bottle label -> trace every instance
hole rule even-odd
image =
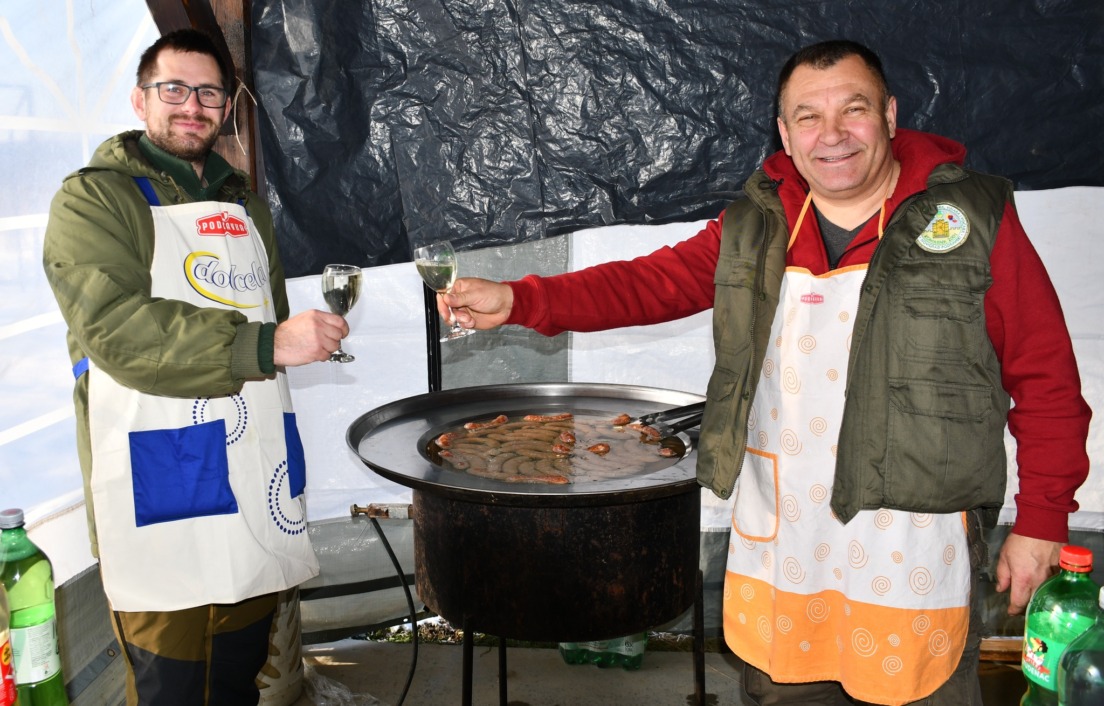
[[[1042,687],[1053,692],[1057,691],[1057,681],[1059,661],[1069,642],[1078,635],[1093,626],[1095,620],[1093,616],[1074,616],[1064,615],[1060,630],[1040,630],[1032,627],[1031,620],[1025,634],[1022,656],[1022,670],[1025,677]],[[1070,637],[1052,636],[1053,632],[1060,632]]]
[[[7,632],[2,632],[0,636],[0,706],[11,706],[15,703],[16,689],[14,678],[13,659],[10,640]]]
[[[49,679],[61,670],[61,662],[57,639],[57,625],[56,618],[52,617],[48,621],[28,627],[11,629],[11,641],[15,674],[20,685],[37,683]]]
[[[646,644],[646,638],[638,635],[633,635],[595,643],[595,650],[610,653],[618,654],[630,657],[641,655],[645,652]]]

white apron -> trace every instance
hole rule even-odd
[[[829,507],[854,316],[866,268],[856,266],[817,277],[803,269],[787,268],[771,336],[749,422],[748,448],[734,496],[731,540],[724,593],[724,629],[726,641],[735,654],[780,682],[838,681],[855,698],[876,703],[899,704],[923,698],[942,685],[956,668],[965,642],[969,615],[970,571],[963,513],[936,515],[887,510],[862,511],[845,526],[836,520]]]
[[[120,385],[92,363],[88,370],[93,505],[104,588],[113,609],[121,611],[170,611],[211,603],[230,603],[295,586],[318,574],[318,565],[308,539],[302,497],[305,481],[303,455],[285,377],[247,382],[240,393],[223,397],[188,399],[147,395]],[[151,269],[153,297],[178,300],[205,307],[237,309],[252,321],[275,322],[265,246],[242,205],[210,201],[166,207],[151,205],[155,230],[155,252]]]

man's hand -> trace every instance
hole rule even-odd
[[[461,278],[456,280],[449,293],[437,296],[438,311],[444,320],[452,322],[453,318],[464,328],[484,330],[499,326],[508,319],[513,303],[513,291],[508,285],[478,278]]]
[[[997,578],[996,591],[1002,592],[1011,588],[1008,611],[1009,616],[1023,614],[1034,590],[1046,579],[1055,573],[1058,566],[1062,543],[1026,537],[1010,532],[1003,545],[997,567]]]
[[[297,366],[313,362],[327,360],[333,351],[339,347],[341,339],[349,334],[349,326],[343,317],[319,310],[307,310],[288,319],[277,326],[274,337],[274,363],[278,366]]]

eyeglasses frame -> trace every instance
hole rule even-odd
[[[229,92],[225,89],[219,86],[193,86],[176,81],[162,81],[138,86],[143,90],[151,88],[156,88],[158,97],[162,102],[171,105],[184,105],[194,93],[201,107],[212,109],[219,109],[225,107],[230,97]],[[161,86],[170,85],[189,89],[188,92],[181,101],[177,102],[166,100],[162,94]],[[223,99],[220,105],[214,106],[205,104],[200,98],[199,89],[217,90],[223,92]]]

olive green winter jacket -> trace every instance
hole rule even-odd
[[[67,326],[67,343],[73,365],[86,357],[121,384],[147,394],[177,397],[220,396],[240,391],[245,381],[271,376],[273,325],[247,321],[242,313],[230,310],[198,307],[181,301],[151,298],[151,268],[155,240],[150,206],[133,177],[148,177],[162,206],[193,202],[191,195],[166,171],[156,169],[138,146],[143,133],[133,130],[108,139],[97,149],[88,166],[66,177],[52,202],[45,236],[43,260],[46,275]],[[268,205],[248,188],[248,178],[212,152],[208,159],[208,173],[230,173],[218,190],[218,201],[242,202],[258,229],[268,254],[273,303],[278,322],[290,313]],[[87,400],[87,374],[76,379],[74,393],[77,421],[77,437],[94,556],[97,550],[90,498],[91,456]]]

